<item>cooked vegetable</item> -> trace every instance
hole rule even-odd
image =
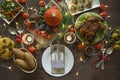
[[[109,43],[114,46],[114,49],[118,49],[116,50],[120,49],[120,28],[115,28],[117,29],[113,29],[110,35]]]
[[[29,70],[29,66],[28,65],[25,61],[20,59],[16,59],[15,61],[17,65],[21,67],[22,69]]]
[[[54,27],[58,26],[61,22],[62,18],[62,15],[59,9],[55,6],[54,6],[50,8],[45,12],[44,17],[46,23],[51,26]]]
[[[13,50],[15,43],[14,45],[14,41],[7,37],[3,37],[3,39],[1,36],[0,41],[0,58],[5,59],[9,59],[11,57],[12,53],[12,48]]]
[[[24,57],[25,53],[21,50],[16,48],[13,48],[13,53],[14,53],[16,58],[20,59],[24,59]]]
[[[7,21],[11,21],[17,14],[22,8],[22,7],[18,5],[18,3],[14,0],[13,1],[9,0],[2,0],[2,2],[0,4],[0,14],[1,14],[3,18],[7,19]]]
[[[114,49],[119,50],[120,49],[120,45],[116,44],[114,45]]]
[[[24,58],[25,56],[25,61],[26,61],[30,69],[33,70],[34,69],[36,65],[35,64],[35,60],[33,58],[32,54],[27,52],[25,52]]]
[[[24,71],[26,72],[29,71],[27,72],[35,70],[37,65],[36,61],[33,55],[26,49],[18,49],[14,48],[13,50],[15,54],[14,55],[14,60],[17,65]]]

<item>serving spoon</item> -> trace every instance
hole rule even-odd
[[[18,35],[18,34],[15,28],[13,28],[9,27],[8,30],[10,34],[14,35]]]

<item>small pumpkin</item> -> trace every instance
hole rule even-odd
[[[57,26],[61,23],[62,19],[62,15],[59,9],[55,6],[54,6],[50,8],[45,12],[44,17],[45,20],[47,24],[53,27]]]

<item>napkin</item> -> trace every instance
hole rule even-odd
[[[57,46],[52,46],[51,49],[51,69],[52,67],[51,72],[53,74],[64,74],[65,72],[65,53],[64,46],[62,45],[57,44]]]

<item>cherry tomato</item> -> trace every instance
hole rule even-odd
[[[71,32],[75,32],[74,28],[72,27],[68,30]]]
[[[78,51],[82,50],[83,48],[82,44],[78,44],[77,47]]]
[[[22,0],[22,3],[26,3],[26,0]]]
[[[42,37],[45,38],[47,37],[47,32],[42,32]]]
[[[16,39],[17,43],[21,44],[19,43],[21,43],[21,39],[19,38]]]
[[[41,34],[40,33],[40,32],[37,28],[35,31],[36,36],[37,35]]]
[[[22,0],[16,0],[20,3],[22,3]]]
[[[29,18],[29,14],[25,12],[26,13],[23,13],[22,17],[25,19]]]
[[[105,9],[105,5],[103,4],[101,4],[100,9],[102,11],[106,10]]]
[[[30,21],[27,21],[25,24],[28,30],[30,29],[31,23]]]
[[[45,4],[44,0],[40,0],[39,3],[40,6],[44,6]]]
[[[96,47],[99,51],[102,47],[102,43],[98,43],[96,46]]]
[[[32,47],[29,47],[29,51],[32,53],[36,52],[35,51],[35,49],[32,45]]]
[[[100,14],[104,19],[107,15],[107,12],[101,12]]]
[[[61,2],[61,0],[56,0],[56,2]]]
[[[58,33],[58,28],[56,27],[54,27],[52,31],[56,33],[57,31]]]
[[[26,0],[18,0],[19,3],[26,3]]]
[[[50,34],[49,33],[47,37],[49,40],[52,39],[52,35]]]

